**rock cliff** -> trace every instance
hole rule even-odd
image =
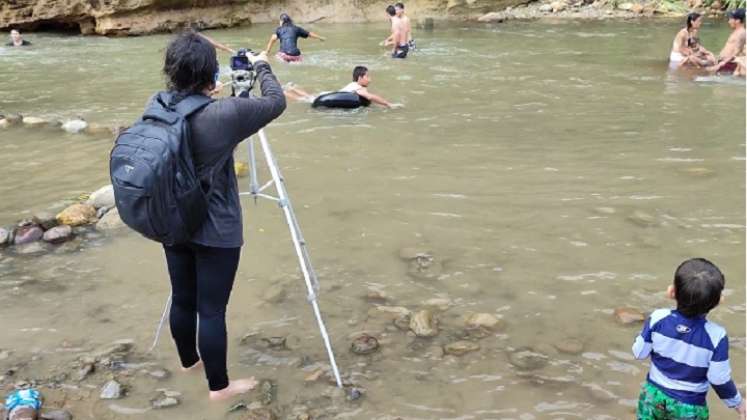
[[[360,22],[386,20],[384,9],[391,1],[373,0],[1,0],[0,5],[0,30],[14,27],[24,30],[52,29],[79,32],[84,34],[131,35],[172,31],[188,25],[200,28],[220,28],[258,22],[275,21],[281,12],[286,12],[299,22],[309,22],[321,20],[328,22]],[[511,6],[526,3],[531,0],[405,0],[408,13],[419,18],[450,19],[466,19],[475,18],[487,12],[499,11]]]

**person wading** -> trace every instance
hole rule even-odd
[[[242,215],[232,152],[240,142],[258,131],[283,113],[287,104],[282,89],[268,64],[266,54],[251,57],[263,97],[231,97],[214,100],[189,118],[190,142],[194,163],[200,179],[210,179],[207,217],[188,242],[164,247],[172,288],[172,306],[170,316],[170,328],[183,369],[190,370],[203,366],[209,386],[209,399],[221,400],[249,390],[256,386],[254,378],[229,381],[227,370],[227,335],[225,313],[235,276],[243,243]],[[167,48],[163,70],[166,76],[170,93],[183,97],[191,95],[207,95],[214,90],[219,67],[215,49],[208,40],[193,32],[187,32],[174,39]]]

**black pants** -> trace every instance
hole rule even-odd
[[[170,327],[182,365],[189,368],[202,358],[210,390],[215,391],[225,388],[229,383],[226,364],[227,354],[227,336],[225,318],[225,313],[239,261],[241,248],[217,248],[191,244],[164,247],[172,286],[172,306],[170,314]],[[199,318],[199,333],[197,328]]]
[[[407,44],[403,44],[405,45],[400,45],[396,47],[395,51],[393,52],[392,57],[393,58],[403,59],[406,58],[409,51],[409,45]]]

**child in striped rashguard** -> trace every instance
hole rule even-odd
[[[725,404],[739,413],[741,419],[745,419],[745,404],[731,377],[731,370],[728,355],[728,338],[724,328],[705,319],[705,315],[720,303],[725,280],[719,269],[708,260],[697,258],[685,261],[676,269],[674,283],[668,289],[668,296],[677,301],[677,310],[661,309],[654,311],[644,325],[642,331],[633,344],[633,353],[637,359],[651,358],[650,370],[639,397],[637,415],[638,420],[704,420],[710,418],[705,397],[710,385]]]

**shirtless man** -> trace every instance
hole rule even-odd
[[[407,43],[410,49],[415,49],[415,43],[412,36],[411,26],[411,22],[409,18],[405,13],[405,7],[403,3],[399,2],[394,5],[395,9],[396,15],[401,21],[402,27],[405,32]]]
[[[730,73],[736,70],[737,64],[734,59],[745,54],[745,43],[747,39],[745,32],[745,8],[738,8],[728,13],[729,18],[728,23],[732,29],[732,33],[729,36],[724,47],[720,52],[717,64],[708,68],[708,70],[715,73],[720,72]]]
[[[389,108],[391,108],[395,105],[381,97],[368,91],[368,87],[371,81],[368,69],[363,66],[356,66],[353,71],[353,81],[340,90],[342,92],[352,92],[356,93],[360,96],[367,99],[373,103]],[[314,96],[303,90],[294,86],[288,86],[284,92],[287,98],[295,100],[313,102]]]
[[[406,33],[403,26],[402,20],[397,15],[395,6],[390,5],[386,8],[386,12],[391,22],[391,35],[380,45],[388,46],[392,46],[392,58],[406,58],[409,51],[409,46],[407,42]]]

